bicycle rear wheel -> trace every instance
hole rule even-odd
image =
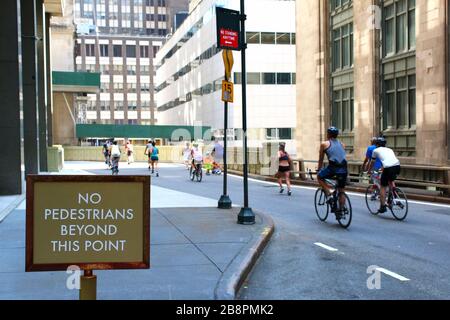
[[[200,182],[202,181],[203,171],[200,165],[197,168],[197,181]]]
[[[371,185],[367,187],[365,195],[365,199],[367,207],[370,213],[374,215],[378,215],[378,209],[380,204],[379,201],[379,190],[377,186],[375,185]]]
[[[400,188],[396,187],[392,192],[392,202],[390,206],[389,207],[393,215],[397,220],[402,221],[406,219],[408,212],[408,201],[406,195]]]
[[[330,209],[328,204],[327,201],[326,195],[322,188],[318,188],[315,194],[315,208],[316,214],[318,217],[320,221],[325,222],[327,219]]]
[[[341,226],[342,227],[347,229],[350,225],[352,220],[352,208],[350,200],[346,193],[345,196],[345,204],[341,212],[341,218],[337,220]]]

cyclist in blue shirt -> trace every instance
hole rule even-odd
[[[378,138],[377,137],[373,137],[371,141],[372,144],[368,147],[366,153],[366,157],[363,164],[363,171],[366,172],[367,172],[371,161],[372,161],[372,156],[373,152],[377,147],[376,143]],[[377,159],[373,167],[374,171],[377,171],[381,169],[382,168],[382,164],[380,160],[378,159]]]

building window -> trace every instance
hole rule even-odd
[[[95,56],[95,45],[93,44],[86,44],[86,56]]]
[[[249,44],[260,44],[260,33],[258,32],[247,32],[246,35],[246,42]]]
[[[261,44],[275,44],[275,33],[269,32],[262,32],[261,35]]]
[[[352,3],[352,0],[331,0],[331,4],[332,10],[336,10],[339,9],[344,6]]]
[[[120,45],[113,45],[113,56],[116,57],[122,57],[122,46]]]
[[[291,83],[291,73],[277,73],[277,84],[286,85],[290,85]]]
[[[332,119],[332,125],[338,128],[343,132],[349,133],[353,131],[354,125],[354,109],[353,88],[345,88],[347,89],[335,90],[333,93]]]
[[[140,57],[143,58],[149,58],[149,47],[147,46],[140,46]]]
[[[114,92],[120,93],[123,92],[124,86],[122,82],[118,82],[120,83],[113,83]]]
[[[337,28],[332,31],[333,38],[332,53],[332,61],[333,71],[352,67],[353,63],[353,22],[348,24]]]
[[[275,73],[264,73],[262,74],[263,84],[267,84],[271,85],[276,84],[276,78]]]
[[[127,70],[127,75],[136,75],[136,66],[134,65],[128,65],[126,66]]]
[[[254,73],[250,72],[248,73],[247,74],[247,84],[250,84],[257,85],[261,84],[261,74],[259,73]]]
[[[276,44],[288,44],[288,46],[291,42],[290,38],[290,34],[288,33],[276,33]]]
[[[127,88],[127,92],[130,93],[136,93],[137,91],[137,84],[135,83],[128,83]]]
[[[415,12],[415,0],[397,0],[392,3],[385,5],[384,10],[384,55],[388,56],[412,50],[414,50],[416,45]]]
[[[114,110],[117,111],[122,111],[124,110],[124,106],[123,101],[115,101],[114,104]]]
[[[416,123],[416,75],[411,75],[409,76],[404,76],[392,79],[385,80],[385,92],[384,125],[384,129],[410,129],[415,127]]]
[[[136,56],[136,46],[132,45],[126,45],[126,57],[128,57],[135,58]]]
[[[128,108],[127,106],[128,111],[136,111],[137,109],[137,102],[135,101],[128,101]]]
[[[107,57],[109,56],[108,49],[108,45],[104,44],[102,44],[99,46],[100,50],[100,56],[103,57]]]
[[[292,129],[290,128],[267,128],[266,131],[266,139],[269,140],[291,140],[292,138]]]
[[[113,73],[116,74],[122,74],[123,70],[123,66],[121,65],[113,65]]]

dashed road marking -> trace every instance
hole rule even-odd
[[[403,282],[408,281],[410,281],[411,280],[407,278],[396,273],[391,271],[384,268],[378,267],[376,270],[392,277],[398,280]]]
[[[337,249],[332,247],[319,242],[314,243],[315,245],[327,250],[332,252],[336,252],[340,250]]]

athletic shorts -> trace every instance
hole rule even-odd
[[[339,167],[330,165],[320,171],[318,175],[322,180],[327,179],[336,179],[338,188],[345,188],[347,181],[348,172],[347,170],[347,166],[345,166]]]
[[[156,156],[151,156],[151,161],[157,161],[160,159]]]
[[[290,166],[279,166],[278,172],[281,173],[285,173],[290,171]]]
[[[390,184],[388,183],[395,181],[400,173],[400,165],[388,168],[386,168],[384,169],[382,174],[381,177],[381,186],[386,187]]]

